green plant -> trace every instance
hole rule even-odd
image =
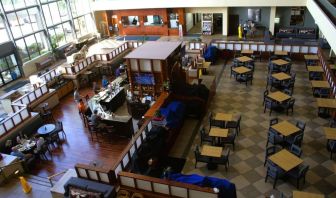
[[[64,38],[64,34],[55,34],[57,35],[53,35],[49,38],[51,39],[51,43],[52,49],[56,49],[58,46],[59,41],[63,40]]]

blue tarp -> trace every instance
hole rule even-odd
[[[177,101],[173,101],[166,106],[168,107],[160,108],[160,110],[161,114],[165,117],[167,122],[166,126],[170,128],[176,128],[180,125],[183,120],[185,109],[185,105],[181,102]]]

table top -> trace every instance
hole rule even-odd
[[[285,149],[282,149],[282,150],[270,156],[269,159],[270,160],[281,168],[286,171],[289,171],[294,168],[301,164],[303,161],[303,160],[291,153]]]
[[[38,134],[43,135],[49,134],[50,133],[55,129],[55,125],[53,124],[46,124],[42,126],[38,129],[37,133],[38,131]]]
[[[325,133],[326,139],[331,140],[336,140],[336,128],[324,127],[323,128],[323,129]]]
[[[275,51],[274,54],[277,55],[284,56],[288,55],[288,52],[286,51]]]
[[[305,60],[319,60],[318,56],[316,55],[304,55]]]
[[[288,64],[289,62],[286,61],[282,59],[276,59],[278,60],[273,60],[272,63],[277,65],[280,66]]]
[[[214,137],[227,137],[228,135],[228,129],[224,129],[215,127],[213,127],[210,129],[209,136]]]
[[[280,81],[286,80],[291,78],[291,76],[283,72],[279,72],[281,73],[272,74],[272,77]]]
[[[312,193],[300,191],[293,191],[293,198],[324,198],[325,196],[321,194]]]
[[[243,50],[242,49],[241,54],[253,54],[255,52],[252,50]]]
[[[6,166],[17,161],[19,161],[19,158],[15,156],[10,155],[2,153],[1,152],[2,157],[3,157],[1,161],[0,159],[0,167]]]
[[[222,147],[212,146],[207,145],[203,145],[202,148],[201,155],[205,156],[214,157],[221,157],[221,152],[222,154],[223,149]]]
[[[232,121],[233,114],[232,116],[232,114],[220,113],[216,113],[214,120],[215,118],[215,120],[224,121]]]
[[[312,80],[311,83],[313,88],[330,88],[330,86],[328,82],[329,81],[322,81]]]
[[[282,122],[272,125],[271,128],[273,128],[275,130],[279,133],[285,136],[288,136],[297,132],[300,131],[300,128],[297,127],[291,123],[287,121],[282,121]]]
[[[25,152],[29,151],[35,147],[36,145],[36,141],[34,140],[21,140],[22,143],[19,144],[15,146],[20,152]]]
[[[282,102],[290,99],[292,97],[280,91],[276,91],[276,92],[271,93],[266,96],[272,99],[281,103]]]
[[[318,107],[326,108],[335,109],[336,109],[336,99],[322,98],[317,98],[317,103]]]
[[[324,72],[322,67],[320,66],[307,66],[307,70],[310,72]]]
[[[252,70],[248,68],[243,66],[239,66],[241,67],[237,67],[233,68],[233,72],[234,71],[237,73],[241,74],[246,73],[251,71]]]
[[[253,60],[252,58],[245,56],[240,57],[236,58],[238,61],[243,62],[247,62]]]
[[[200,66],[198,66],[198,68],[203,69],[208,69],[210,66],[211,62],[202,62],[204,63]]]

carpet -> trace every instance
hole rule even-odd
[[[155,41],[159,39],[161,37],[159,36],[139,36],[133,35],[135,36],[125,36],[125,40],[140,40],[151,41]],[[119,41],[123,41],[124,39],[123,35],[122,37],[121,35],[120,37],[116,39]]]
[[[25,80],[17,82],[16,83],[4,89],[5,92],[9,92],[13,90],[15,90],[29,83],[29,80]]]
[[[180,158],[171,157],[167,157],[164,164],[165,164],[165,167],[171,167],[173,171],[173,172],[180,173],[182,171],[186,161],[186,159]]]

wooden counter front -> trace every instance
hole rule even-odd
[[[156,101],[145,114],[145,118],[152,118],[157,110],[162,106],[167,98],[168,98],[169,94],[168,92],[162,92],[158,99]]]

